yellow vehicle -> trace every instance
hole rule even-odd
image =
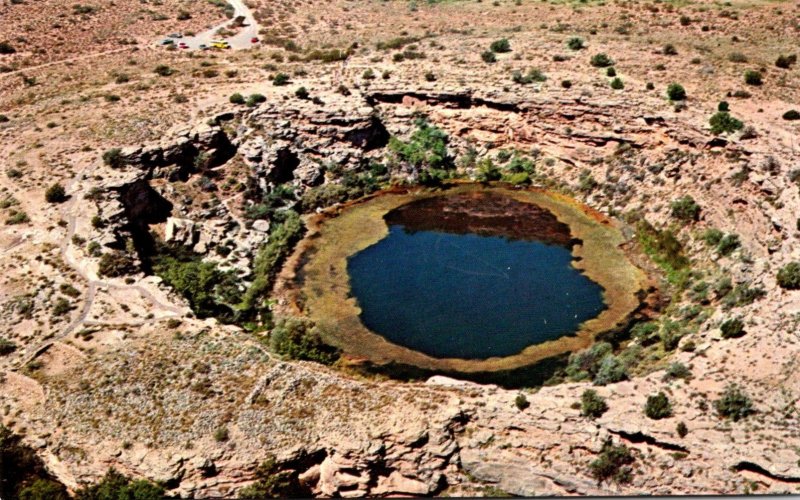
[[[212,41],[210,45],[211,45],[212,48],[222,49],[226,49],[230,48],[230,44],[228,42],[224,41]]]

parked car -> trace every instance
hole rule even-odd
[[[204,44],[200,44],[198,48],[201,50],[208,50],[211,48]]]
[[[169,35],[168,36],[168,37],[173,38],[181,38],[184,36],[180,33],[174,33]]]
[[[164,46],[170,45],[174,44],[174,40],[168,38],[161,41],[161,45]]]
[[[257,43],[259,42],[259,38],[257,37],[252,37],[251,39],[251,43]]]

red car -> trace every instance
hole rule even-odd
[[[184,42],[182,42],[179,44],[179,48],[184,49],[188,49],[188,45]]]
[[[258,37],[255,37],[251,38],[251,43],[258,43],[259,41]]]

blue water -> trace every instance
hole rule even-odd
[[[401,225],[391,225],[385,238],[351,257],[348,264],[352,293],[362,310],[361,319],[366,327],[395,343],[437,358],[482,359],[516,354],[528,346],[575,333],[582,322],[598,315],[603,309],[602,288],[571,266],[572,255],[569,248],[535,241],[510,240],[502,237],[427,231],[407,232]]]

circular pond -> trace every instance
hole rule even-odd
[[[496,188],[467,184],[436,192],[418,191],[384,193],[308,220],[309,233],[285,269],[278,292],[289,296],[316,325],[326,341],[342,349],[347,355],[379,364],[390,362],[449,372],[502,371],[530,365],[546,358],[588,347],[597,334],[619,327],[640,304],[641,291],[646,287],[646,275],[629,261],[621,247],[625,240],[619,230],[600,214],[564,196],[543,191]]]
[[[549,212],[495,193],[464,193],[418,200],[392,210],[385,217],[389,232],[383,239],[350,257],[348,263],[351,291],[361,310],[360,318],[366,327],[394,343],[437,358],[483,359],[517,354],[527,347],[574,333],[584,321],[595,317],[605,308],[601,287],[572,266],[572,241],[569,228]]]

